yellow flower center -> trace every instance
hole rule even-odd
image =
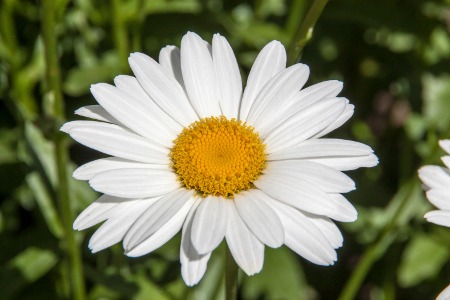
[[[229,120],[225,117],[216,117],[204,118],[183,129],[179,136],[175,139],[173,148],[171,149],[170,156],[172,160],[172,165],[180,180],[187,189],[194,189],[203,196],[213,195],[231,198],[236,193],[250,188],[252,183],[260,174],[264,168],[266,163],[265,146],[259,137],[258,133],[254,132],[252,127],[248,126],[244,123],[235,119]]]

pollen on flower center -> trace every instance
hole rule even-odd
[[[196,190],[204,196],[213,195],[231,198],[236,193],[250,188],[252,182],[260,175],[266,164],[265,146],[259,137],[258,133],[254,132],[252,127],[248,126],[244,123],[235,119],[229,120],[222,116],[216,117],[204,118],[183,129],[175,141],[170,153],[172,165],[180,180],[186,188]]]

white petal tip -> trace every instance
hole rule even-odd
[[[206,255],[210,253],[214,250],[215,250],[216,247],[212,248],[214,249],[204,248],[206,247],[201,248],[197,248],[195,243],[193,243],[194,245],[195,250],[196,250],[199,255]]]
[[[105,83],[98,83],[94,84],[91,84],[90,89],[91,93],[93,93],[93,94],[97,91],[103,86],[107,84]]]
[[[136,63],[136,59],[142,58],[143,54],[138,52],[133,52],[135,53],[130,53],[128,60],[131,66],[132,63]]]
[[[200,281],[202,277],[198,278],[188,278],[186,275],[182,274],[182,277],[184,281],[187,286],[192,287],[198,284]]]
[[[274,243],[270,245],[266,244],[266,246],[267,246],[274,249],[279,248],[284,244],[284,237],[283,240],[279,243]]]
[[[80,107],[82,108],[79,108],[74,111],[74,114],[81,115],[86,111],[86,108],[84,107]]]
[[[72,176],[74,179],[81,180],[90,180],[88,179],[87,179],[80,175],[79,172],[78,173],[76,169],[72,174]]]
[[[131,257],[138,257],[142,256],[142,254],[138,254],[133,251],[133,249],[129,250],[125,250],[124,253],[126,256]]]
[[[69,125],[71,124],[69,123],[65,123],[60,129],[60,131],[67,133],[69,133],[71,128],[73,127]]]
[[[338,86],[343,87],[343,85],[344,85],[342,81],[336,80],[332,80],[333,83]]]
[[[450,140],[440,140],[439,143],[440,147],[445,151],[448,153],[450,153]]]
[[[96,253],[107,248],[108,247],[102,247],[100,246],[99,248],[98,243],[92,241],[92,238],[88,245],[88,247],[91,251],[91,253]]]
[[[341,215],[335,218],[334,219],[332,215],[331,218],[337,221],[347,223],[355,222],[357,220],[358,216],[356,209],[352,206],[352,208],[355,210],[353,211],[349,212],[351,211],[346,212],[345,216]]]

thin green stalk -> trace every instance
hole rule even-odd
[[[390,222],[386,225],[377,241],[366,249],[356,268],[352,273],[338,299],[341,300],[349,300],[354,299],[368,273],[371,269],[373,265],[386,251],[395,239],[396,234],[395,230],[397,225],[397,221],[401,217],[402,213],[412,194],[418,185],[418,179],[414,177],[407,183],[408,189],[403,198]]]
[[[69,262],[69,269],[71,284],[71,290],[72,294],[71,298],[79,300],[85,299],[85,291],[84,278],[82,269],[81,256],[77,246],[72,228],[73,217],[70,205],[70,198],[68,182],[68,172],[66,168],[68,160],[67,155],[67,147],[62,135],[58,130],[59,126],[55,126],[55,137],[54,141],[58,180],[57,192],[57,196],[59,200],[59,207],[65,233],[65,250],[67,254]],[[61,124],[64,120],[64,107],[63,98],[61,90],[60,73],[57,55],[57,43],[55,31],[56,22],[55,19],[55,0],[42,0],[42,7],[43,11],[42,20],[42,31],[45,50],[47,90],[53,99],[54,107],[52,113],[55,120],[56,124]]]
[[[293,0],[291,5],[289,9],[289,15],[286,22],[285,29],[288,34],[293,37],[299,28],[301,24],[301,22],[304,18],[309,7],[309,5],[308,1],[300,0]]]
[[[328,2],[328,0],[314,0],[307,14],[294,37],[288,49],[288,64],[291,65],[299,61],[304,47],[309,40],[312,36],[312,31],[314,26],[322,12],[324,8]]]
[[[226,252],[225,277],[226,299],[227,300],[236,300],[237,298],[238,273],[239,270],[237,265],[228,247],[226,247]]]
[[[122,15],[122,11],[121,0],[112,0],[112,7],[113,19],[112,17],[113,25],[113,31],[115,47],[118,51],[118,55],[119,63],[124,70],[129,66],[127,65],[128,59],[128,53],[129,55],[128,46],[128,39],[124,19]]]

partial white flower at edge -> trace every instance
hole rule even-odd
[[[218,34],[214,35],[211,45],[192,32],[188,32],[181,41],[181,47],[167,46],[160,51],[159,62],[142,53],[132,53],[129,62],[135,77],[122,75],[115,77],[115,86],[103,83],[93,85],[91,91],[99,104],[78,109],[77,114],[94,120],[68,122],[61,129],[81,144],[112,156],[93,161],[78,168],[73,175],[76,179],[87,180],[92,187],[103,195],[82,212],[74,222],[74,229],[83,230],[104,221],[89,241],[91,252],[97,252],[123,240],[125,254],[132,257],[148,254],[163,245],[181,230],[182,236],[180,255],[182,276],[187,285],[196,285],[204,275],[211,253],[224,239],[239,267],[248,275],[260,272],[263,266],[265,246],[276,248],[285,245],[312,263],[331,266],[337,259],[336,249],[342,246],[343,237],[333,221],[350,222],[357,220],[357,212],[342,194],[355,190],[355,184],[343,171],[375,166],[379,161],[369,146],[357,142],[322,137],[344,124],[352,115],[354,107],[347,99],[337,96],[342,89],[342,83],[333,79],[302,89],[309,76],[309,67],[301,63],[286,68],[286,51],[280,42],[272,41],[261,50],[253,65],[244,89],[235,55],[227,40]]]
[[[432,204],[438,208],[438,210],[434,210],[426,213],[424,217],[429,222],[448,227],[450,227],[450,155],[450,140],[442,140],[438,142],[440,146],[448,155],[444,156],[441,158],[446,167],[429,165],[421,167],[418,171],[419,177],[423,183],[426,193],[426,197]],[[449,286],[440,293],[436,300],[450,300],[450,286]]]
[[[446,288],[440,293],[436,299],[437,300],[450,300],[450,285],[448,286],[446,287],[448,288]]]
[[[428,165],[420,168],[418,172],[420,180],[421,179],[426,190],[426,197],[432,204],[438,208],[438,210],[431,211],[425,214],[425,218],[429,222],[448,227],[450,227],[450,156],[446,155],[441,158],[446,167]],[[441,140],[439,143],[440,147],[448,154],[450,155],[450,140]]]

